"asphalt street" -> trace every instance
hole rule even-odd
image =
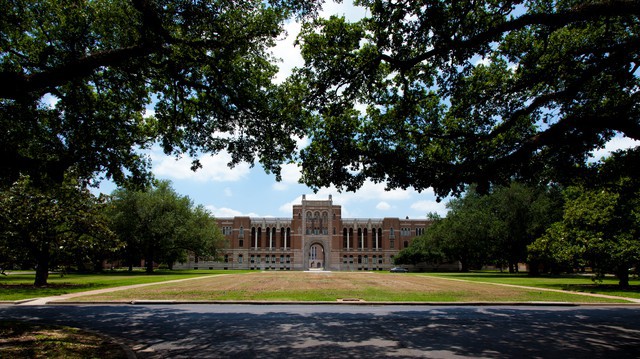
[[[68,325],[99,332],[115,338],[131,347],[139,358],[411,358],[417,357],[436,358],[640,358],[640,307],[585,307],[429,306],[354,306],[320,305],[182,305],[94,305],[0,306],[0,320],[20,320]]]

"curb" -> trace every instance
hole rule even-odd
[[[135,300],[131,301],[121,302],[97,301],[92,302],[82,301],[66,301],[62,302],[51,301],[44,304],[47,306],[79,306],[84,305],[88,306],[101,305],[119,306],[130,305],[152,306],[157,305],[262,305],[266,306],[287,305],[295,305],[318,306],[322,305],[337,306],[411,306],[442,307],[469,306],[474,307],[507,306],[512,306],[521,307],[525,306],[542,307],[621,307],[640,308],[640,303],[592,303],[570,302],[377,302],[355,301],[322,301],[306,302],[284,301],[191,301],[166,300]]]

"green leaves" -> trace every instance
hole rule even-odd
[[[325,187],[328,182],[349,190],[363,178],[387,182],[391,188],[413,187],[420,190],[432,187],[439,196],[461,193],[469,183],[506,185],[514,178],[544,182],[569,180],[586,170],[585,162],[589,152],[601,146],[618,131],[632,138],[640,138],[637,104],[639,43],[637,38],[640,7],[636,1],[559,2],[555,1],[470,1],[446,2],[425,0],[398,4],[392,1],[361,1],[371,15],[353,24],[339,18],[316,21],[305,28],[299,39],[306,64],[295,76],[310,89],[304,103],[306,110],[319,117],[311,139],[323,145],[311,145],[302,158],[306,184]],[[358,151],[346,152],[339,158],[325,144],[335,140],[329,127],[338,119],[347,117],[353,111],[357,111],[356,120],[361,123],[336,134],[337,138],[349,137]],[[331,162],[324,166],[336,171],[313,171],[322,159]],[[341,170],[346,162],[359,169],[350,174]]]
[[[36,285],[46,285],[48,270],[56,266],[84,268],[107,257],[119,248],[120,244],[112,231],[108,228],[102,212],[104,204],[102,199],[95,197],[74,178],[67,177],[62,186],[44,189],[36,185],[27,177],[22,177],[10,187],[0,193],[0,248],[5,249],[0,256],[0,266],[14,266],[37,267]]]
[[[638,217],[640,205],[640,188],[634,176],[627,177],[637,166],[638,149],[618,153],[600,165],[596,166],[592,175],[581,184],[570,187],[565,190],[566,203],[562,220],[554,224],[543,236],[530,246],[530,256],[540,258],[552,265],[570,268],[578,266],[592,266],[599,277],[609,272],[617,275],[622,286],[628,285],[628,269],[640,263],[640,231]]]
[[[194,207],[191,201],[188,197],[178,195],[171,187],[169,181],[159,181],[151,188],[146,191],[136,191],[124,189],[118,189],[112,195],[107,212],[111,227],[126,244],[125,251],[125,259],[131,263],[137,262],[144,257],[149,273],[153,270],[153,263],[166,263],[171,267],[175,261],[185,258],[188,251],[199,256],[215,256],[217,252],[223,245],[224,238],[216,225],[215,220],[207,210],[200,206]]]
[[[304,17],[315,12],[319,4],[315,1],[205,1],[139,0],[45,1],[3,0],[4,13],[0,21],[0,130],[3,134],[0,155],[7,160],[0,165],[0,179],[7,185],[24,173],[46,185],[59,184],[65,172],[73,168],[75,175],[87,181],[99,173],[121,185],[130,182],[145,184],[150,180],[147,161],[137,151],[159,141],[167,154],[217,153],[226,149],[232,156],[231,166],[245,160],[251,163],[257,158],[271,171],[277,171],[280,164],[291,159],[295,148],[291,134],[302,135],[304,129],[294,113],[282,111],[283,93],[271,82],[277,71],[269,49],[282,31],[282,24],[291,16]]]

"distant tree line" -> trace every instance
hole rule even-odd
[[[164,263],[171,268],[174,263],[185,259],[188,253],[214,258],[224,244],[223,237],[215,222],[215,218],[202,206],[195,206],[188,197],[178,195],[167,181],[159,181],[144,191],[118,189],[110,196],[97,197],[71,177],[65,180],[62,186],[52,187],[48,190],[32,186],[30,177],[23,177],[6,190],[0,192],[0,269],[36,269],[34,285],[46,286],[49,270],[101,271],[103,262],[107,260],[126,263],[130,270],[144,259],[147,272],[152,272],[155,264]]]
[[[437,263],[447,260],[458,260],[464,271],[488,265],[493,265],[514,272],[518,271],[518,263],[528,263],[530,274],[536,275],[541,271],[555,273],[578,271],[590,266],[598,278],[610,273],[617,275],[621,286],[627,286],[630,272],[640,264],[640,180],[628,173],[640,173],[640,150],[633,149],[613,154],[607,161],[590,166],[590,176],[575,180],[571,185],[548,184],[539,186],[514,182],[507,186],[495,187],[484,193],[479,193],[475,187],[470,187],[463,197],[451,200],[447,205],[449,212],[445,218],[430,214],[435,222],[407,248],[402,250],[395,258],[397,264]]]

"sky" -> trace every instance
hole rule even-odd
[[[433,191],[429,190],[419,193],[413,189],[385,191],[385,185],[366,182],[358,192],[346,192],[340,193],[334,188],[324,188],[315,193],[310,188],[298,183],[300,172],[296,165],[284,165],[282,173],[282,182],[277,182],[274,175],[267,175],[258,163],[252,169],[249,164],[244,163],[232,168],[227,167],[230,157],[225,151],[215,156],[205,155],[200,158],[203,167],[194,173],[190,168],[192,159],[186,156],[178,160],[174,157],[164,155],[159,148],[153,148],[149,154],[152,160],[152,171],[156,178],[170,180],[177,193],[188,196],[197,205],[204,205],[217,218],[240,216],[263,217],[292,217],[292,205],[300,203],[303,194],[309,199],[326,199],[332,194],[333,203],[342,206],[343,218],[378,218],[391,217],[419,219],[425,218],[429,212],[435,212],[445,217],[447,199],[437,202]],[[298,48],[294,47],[294,41],[300,30],[300,23],[290,22],[285,25],[287,36],[282,37],[273,51],[275,56],[281,58],[280,69],[276,81],[281,82],[291,73],[291,69],[302,66],[303,62]],[[320,16],[340,15],[354,21],[367,15],[365,8],[354,7],[348,0],[339,5],[328,0]],[[640,145],[640,142],[616,136],[605,148],[594,153],[594,158],[599,159],[614,150]],[[96,192],[109,193],[115,189],[114,184],[104,181]],[[301,140],[299,146],[305,146],[305,141]]]

